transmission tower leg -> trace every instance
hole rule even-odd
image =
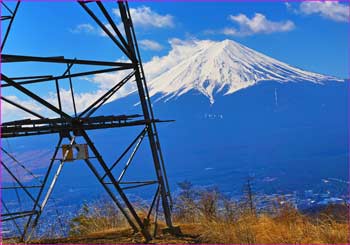
[[[139,63],[138,58],[136,54],[136,40],[133,40],[133,28],[131,19],[128,15],[127,6],[125,2],[118,1],[121,17],[123,21],[125,32],[127,39],[132,55],[132,62],[134,67],[136,84],[137,84],[138,92],[144,118],[147,123],[147,132],[148,136],[153,159],[155,169],[158,181],[159,181],[162,204],[165,220],[168,227],[171,228],[173,227],[171,216],[171,211],[168,198],[163,172],[161,168],[160,160],[159,155],[159,151],[152,123],[152,118],[150,113],[150,109],[147,102],[150,98],[148,96],[146,97],[145,89],[143,83],[140,72],[140,66],[143,65]]]
[[[145,227],[143,223],[137,213],[122,189],[112,173],[110,171],[107,165],[100,154],[87,134],[84,130],[79,131],[83,137],[90,148],[96,157],[100,165],[103,169],[112,183],[116,190],[119,194],[131,214],[140,228],[140,230],[143,235],[147,241],[151,240],[152,238],[149,232]]]

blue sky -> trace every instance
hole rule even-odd
[[[226,39],[231,39],[267,55],[296,67],[315,72],[344,78],[348,77],[349,12],[347,3],[330,2],[326,3],[319,2],[291,3],[280,2],[268,3],[207,2],[203,3],[195,2],[150,2],[145,1],[130,3],[131,10],[144,63],[150,60],[155,56],[165,56],[171,49],[170,40],[178,39],[183,41],[195,39],[201,40],[206,39],[218,41]],[[64,55],[69,59],[74,57],[95,59],[116,60],[123,58],[116,50],[112,42],[100,32],[96,25],[83,9],[75,2],[24,2],[20,8],[5,48],[4,53],[47,56]],[[44,73],[50,68],[33,66],[15,67],[3,66],[2,71],[6,74],[19,76],[28,73]],[[90,81],[88,86],[77,85],[81,91],[87,93],[101,89],[100,84]],[[49,94],[53,87],[32,87],[33,91]],[[11,90],[7,90],[2,93],[17,96],[16,100],[31,104],[18,94],[11,94]],[[50,72],[62,72],[63,67],[51,68]],[[115,3],[106,3],[107,7],[111,9],[116,7]],[[118,16],[114,15],[116,22],[118,22]]]

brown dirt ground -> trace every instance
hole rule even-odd
[[[136,244],[145,243],[145,241],[141,234],[139,233],[134,234],[131,229],[121,229],[117,230],[113,230],[98,232],[83,236],[63,238],[53,239],[43,239],[39,241],[34,240],[29,243],[34,244]],[[184,224],[180,226],[182,234],[177,236],[169,234],[163,234],[160,231],[155,238],[148,242],[150,244],[196,244],[200,243],[199,233],[195,225]],[[3,241],[5,245],[7,241]]]

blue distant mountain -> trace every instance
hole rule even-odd
[[[215,185],[225,192],[234,195],[241,195],[242,187],[248,176],[253,176],[257,190],[269,193],[284,193],[311,189],[315,191],[326,188],[321,180],[329,177],[348,181],[348,134],[348,85],[348,81],[298,69],[257,52],[230,40],[220,42],[208,41],[193,41],[191,48],[179,46],[166,56],[147,63],[145,69],[156,118],[167,120],[172,118],[175,122],[159,124],[159,134],[170,183],[173,191],[179,181],[188,180],[197,185],[206,186]],[[95,130],[89,133],[104,156],[107,162],[112,162],[142,128],[135,127],[130,129]],[[141,114],[137,92],[133,92],[105,105],[96,113],[102,115]],[[86,168],[80,167],[82,163],[67,164],[59,183],[63,185],[62,189],[85,182],[98,184]],[[147,173],[154,171],[151,164],[144,164],[150,160],[150,154],[146,154],[148,143],[144,142],[144,146],[135,158],[135,165],[130,167],[130,176],[138,176],[147,180]],[[45,147],[48,143],[47,139],[33,143],[30,138],[24,140],[31,143],[34,148]],[[92,188],[87,188],[84,193],[89,196],[93,194]]]
[[[322,179],[330,177],[348,180],[348,82],[332,77],[305,71],[288,65],[229,40],[220,42],[206,41],[194,41],[191,49],[181,50],[181,46],[177,48],[178,53],[171,53],[167,56],[147,63],[145,69],[153,69],[149,77],[149,87],[157,119],[175,119],[175,123],[164,123],[159,125],[160,137],[168,169],[170,180],[174,186],[176,182],[186,179],[200,185],[216,185],[230,193],[241,193],[241,187],[247,177],[253,175],[258,187],[268,192],[281,192],[322,188]],[[136,93],[105,105],[100,114],[125,113],[125,108],[131,108],[129,113],[135,113],[139,110]]]
[[[241,187],[248,176],[254,175],[259,187],[269,192],[281,192],[317,188],[322,183],[322,179],[332,177],[346,180],[348,175],[348,115],[347,108],[348,95],[347,91],[348,83],[332,82],[326,82],[322,85],[305,82],[293,83],[282,83],[266,81],[259,84],[237,92],[231,95],[217,95],[214,104],[209,103],[208,98],[196,91],[192,91],[176,99],[165,102],[160,100],[154,104],[155,113],[159,119],[175,119],[174,123],[164,123],[159,125],[160,138],[171,182],[173,183],[186,179],[200,185],[216,185],[228,192],[241,192]],[[106,105],[103,109],[106,114],[112,113],[116,108],[125,108],[123,104],[133,104],[138,99],[134,95]],[[115,135],[111,135],[111,139],[115,139],[121,133],[116,131]]]

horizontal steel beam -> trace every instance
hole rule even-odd
[[[1,16],[0,20],[3,21],[7,20],[12,19],[12,16]]]
[[[19,62],[41,62],[56,63],[60,63],[69,64],[71,63],[83,65],[107,66],[129,66],[133,65],[131,63],[121,62],[100,61],[92,60],[70,59],[64,58],[63,56],[55,57],[48,57],[30,56],[16,55],[2,54],[1,59],[2,57],[2,63]]]
[[[67,74],[58,76],[54,76],[36,79],[29,80],[25,81],[17,81],[16,83],[19,85],[24,85],[38,83],[51,81],[64,79],[69,78],[85,76],[94,75],[104,73],[114,72],[116,71],[127,70],[133,68],[130,66],[125,66],[123,67],[109,68],[107,69],[97,70],[82,72]],[[1,84],[1,86],[2,88],[7,87],[12,87],[12,85],[8,84]]]
[[[38,213],[37,211],[33,211],[29,212],[23,212],[23,214],[13,215],[12,213],[12,216],[6,216],[9,218],[2,218],[1,221],[3,222],[11,220],[13,220],[26,217],[29,216],[31,216]],[[6,215],[4,214],[5,215],[0,215],[2,216]]]
[[[10,77],[10,79],[15,80],[20,80],[35,79],[50,78],[54,77],[51,75],[38,75],[36,76],[30,76],[14,77]]]
[[[30,211],[25,211],[17,212],[9,213],[1,214],[2,217],[14,216],[26,214],[30,214],[35,213],[35,209],[34,211],[32,210]]]
[[[0,187],[1,190],[6,190],[19,189],[23,189],[22,187],[18,186],[4,186]],[[43,186],[23,186],[28,189],[35,188],[40,188]]]
[[[37,125],[42,124],[50,124],[69,123],[69,121],[68,121],[63,118],[44,118],[42,119],[27,119],[19,120],[8,122],[4,122],[3,121],[2,126],[21,126],[37,124]],[[102,122],[120,120],[128,120],[136,118],[142,117],[142,115],[136,114],[133,115],[123,115],[99,116],[88,118],[82,118],[81,117],[80,122],[87,123],[91,123]]]
[[[127,116],[123,115],[121,116],[110,116],[104,117],[104,116],[78,119],[74,119],[71,121],[60,118],[48,119],[39,119],[31,120],[33,119],[22,120],[4,123],[1,126],[2,138],[8,138],[17,137],[38,135],[60,133],[64,133],[71,132],[78,133],[82,130],[92,130],[110,128],[114,128],[132,126],[148,125],[150,122],[144,119],[140,120],[135,120],[141,115],[135,115]],[[156,119],[151,122],[159,123],[157,122],[171,122],[169,121],[163,121]]]

